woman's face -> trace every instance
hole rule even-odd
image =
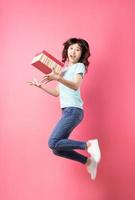
[[[76,43],[71,45],[68,47],[67,56],[68,54],[68,60],[69,64],[74,64],[78,62],[81,56],[82,51],[80,46]]]

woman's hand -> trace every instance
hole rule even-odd
[[[45,83],[45,84],[53,80],[57,80],[58,81],[60,77],[61,72],[61,68],[62,67],[58,66],[54,68],[53,68],[51,73],[47,75],[46,75],[42,78],[41,83]]]
[[[33,85],[37,87],[41,87],[41,82],[40,82],[35,78],[33,78],[33,80],[26,83],[29,83],[29,85]]]
[[[47,83],[53,80],[59,80],[60,76],[59,74],[55,74],[51,73],[51,74],[46,75],[42,78],[41,82],[46,84]]]

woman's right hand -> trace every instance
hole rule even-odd
[[[33,85],[37,87],[41,87],[41,82],[40,82],[35,78],[33,78],[32,81],[30,81],[26,82],[30,84],[28,85]]]

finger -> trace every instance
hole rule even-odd
[[[43,79],[47,77],[49,75],[45,75],[40,79]]]
[[[41,82],[47,78],[49,76],[47,75],[45,76],[41,79]]]
[[[32,84],[35,85],[37,84],[33,81]]]
[[[47,78],[45,79],[44,79],[39,83],[43,83],[49,79]]]
[[[39,82],[34,78],[34,83],[38,86],[39,86]]]
[[[52,80],[48,80],[44,83],[47,84],[49,82],[53,81]]]
[[[61,70],[61,68],[58,64],[55,69],[55,74],[59,74]]]
[[[56,66],[56,65],[52,67],[52,70],[55,70]]]
[[[58,73],[61,73],[61,67],[59,65]]]
[[[39,82],[43,83],[47,80],[49,79],[45,78]]]
[[[35,78],[33,78],[33,81],[36,83],[38,83],[38,80]]]
[[[55,65],[52,69],[52,73],[55,73],[56,66]]]

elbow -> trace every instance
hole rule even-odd
[[[58,97],[59,97],[59,93],[58,93],[53,96]]]
[[[74,84],[74,87],[73,88],[75,91],[79,89],[79,85],[78,84]]]
[[[74,86],[73,90],[77,91],[79,88],[78,86]]]

